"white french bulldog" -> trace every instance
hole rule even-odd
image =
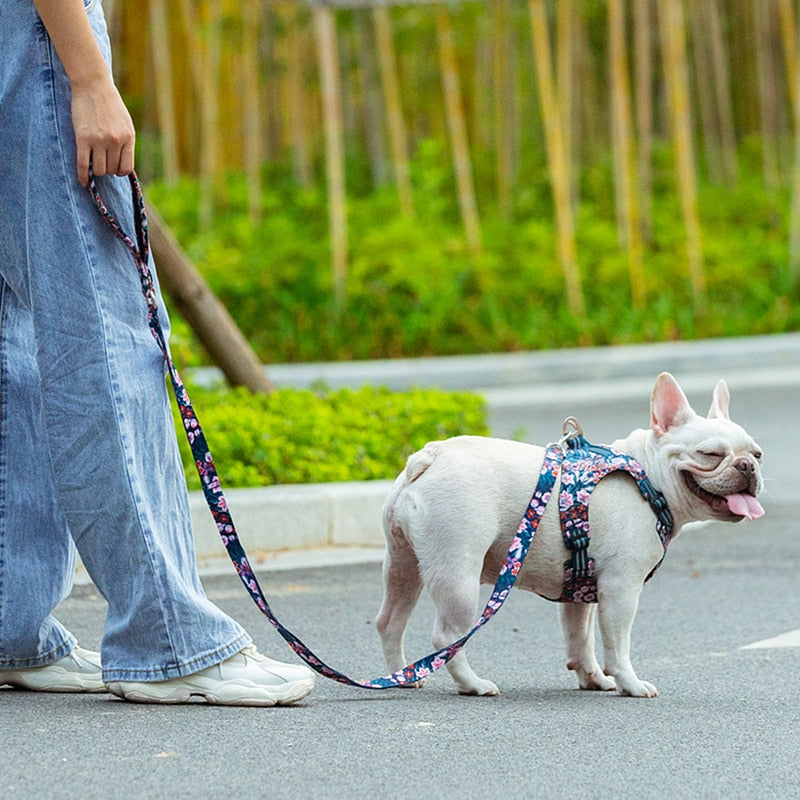
[[[404,631],[423,586],[429,589],[437,609],[432,641],[437,649],[447,646],[469,630],[477,615],[480,583],[494,583],[538,479],[546,449],[534,445],[486,437],[463,436],[429,444],[408,458],[406,467],[396,480],[382,510],[387,546],[384,562],[384,598],[376,623],[389,669],[394,672],[406,665],[403,644]],[[717,384],[707,419],[694,412],[677,382],[668,372],[659,375],[651,397],[651,425],[613,443],[610,447],[634,457],[644,468],[652,485],[664,495],[674,519],[673,538],[687,522],[707,520],[736,521],[759,518],[764,512],[756,497],[762,488],[760,448],[742,427],[729,420],[729,390],[722,379]],[[663,556],[663,546],[656,532],[654,513],[629,475],[615,471],[602,479],[593,491],[589,511],[591,536],[588,554],[594,559],[599,600],[598,604],[561,603],[561,617],[566,643],[568,669],[576,671],[581,689],[618,690],[621,695],[657,697],[656,687],[638,678],[630,661],[630,633],[644,581]],[[554,600],[561,596],[567,552],[563,542],[557,502],[549,502],[515,585]],[[462,650],[447,666],[461,694],[497,695],[497,685],[475,674]],[[606,665],[601,669],[595,654],[594,624],[597,607]],[[559,495],[557,482],[551,497]]]

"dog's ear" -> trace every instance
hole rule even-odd
[[[664,372],[659,375],[654,388],[651,399],[651,428],[658,435],[664,434],[672,428],[684,424],[695,414],[681,388],[675,379],[670,373]]]
[[[712,403],[708,415],[708,419],[730,419],[729,413],[730,397],[728,388],[724,380],[719,380],[714,390]]]

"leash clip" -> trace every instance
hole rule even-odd
[[[562,429],[562,436],[558,441],[557,446],[563,451],[570,441],[577,440],[583,438],[583,431],[581,425],[575,417],[570,416],[565,419]]]

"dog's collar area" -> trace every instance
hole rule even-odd
[[[558,443],[548,447],[542,470],[552,470],[554,478],[561,470],[561,488],[559,494],[559,510],[564,543],[572,555],[565,565],[564,587],[559,602],[598,602],[594,560],[588,557],[590,534],[588,507],[592,491],[602,478],[613,472],[624,471],[633,477],[643,497],[649,504],[656,518],[656,527],[664,552],[661,559],[645,580],[649,580],[662,561],[672,534],[673,518],[664,496],[653,487],[641,465],[630,456],[603,445],[593,445],[586,440],[580,426],[574,418],[568,418],[564,425],[564,435]]]

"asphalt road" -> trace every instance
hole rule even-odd
[[[446,673],[434,675],[424,689],[375,692],[347,688],[319,677],[315,692],[296,708],[236,709],[195,705],[171,707],[131,705],[107,695],[49,695],[0,689],[0,797],[9,800],[208,798],[243,796],[398,799],[424,795],[473,798],[727,798],[800,798],[800,545],[797,538],[800,503],[795,452],[800,440],[796,378],[779,369],[754,379],[743,371],[729,374],[733,416],[757,438],[765,450],[765,518],[736,526],[716,524],[687,529],[671,547],[663,566],[644,590],[633,634],[633,658],[638,674],[660,688],[658,699],[636,699],[579,691],[565,664],[556,607],[537,597],[515,592],[501,612],[467,645],[474,668],[500,685],[497,698],[460,698]],[[261,582],[278,617],[330,664],[360,679],[385,673],[373,621],[382,594],[379,564],[344,565],[265,572]],[[590,441],[608,441],[648,422],[649,377],[572,383],[568,389],[517,386],[489,396],[493,432],[543,442],[556,439],[565,415],[578,416]],[[211,598],[247,626],[264,653],[289,660],[295,657],[250,601],[232,572],[203,578]],[[90,585],[78,586],[57,612],[85,647],[99,648],[106,605]],[[414,659],[430,651],[431,604],[423,597],[407,632],[407,650]],[[713,365],[687,375],[684,385],[698,411],[706,411],[716,375]]]
[[[0,694],[0,727],[3,731],[1,795],[8,800],[253,797],[398,798],[432,795],[473,798],[798,798],[800,751],[800,647],[741,648],[800,627],[796,506],[771,507],[763,520],[738,526],[710,525],[687,531],[672,545],[665,563],[643,593],[633,637],[634,662],[640,676],[657,684],[659,698],[637,699],[579,691],[565,665],[555,605],[523,592],[513,594],[500,614],[467,645],[474,668],[497,682],[503,694],[495,698],[458,697],[447,673],[437,673],[422,690],[365,691],[319,679],[314,693],[296,708],[238,709],[196,705],[169,707],[131,705],[107,695],[50,695],[4,690]],[[331,664],[360,679],[384,673],[373,621],[382,594],[379,565],[275,571],[264,576],[264,587],[278,616]],[[232,574],[205,579],[208,592],[217,603],[247,625],[263,652],[283,658],[294,656],[255,609]],[[58,614],[87,647],[98,646],[106,606],[89,586],[82,586],[63,605]],[[424,597],[408,629],[408,651],[416,657],[428,652],[432,609]]]

